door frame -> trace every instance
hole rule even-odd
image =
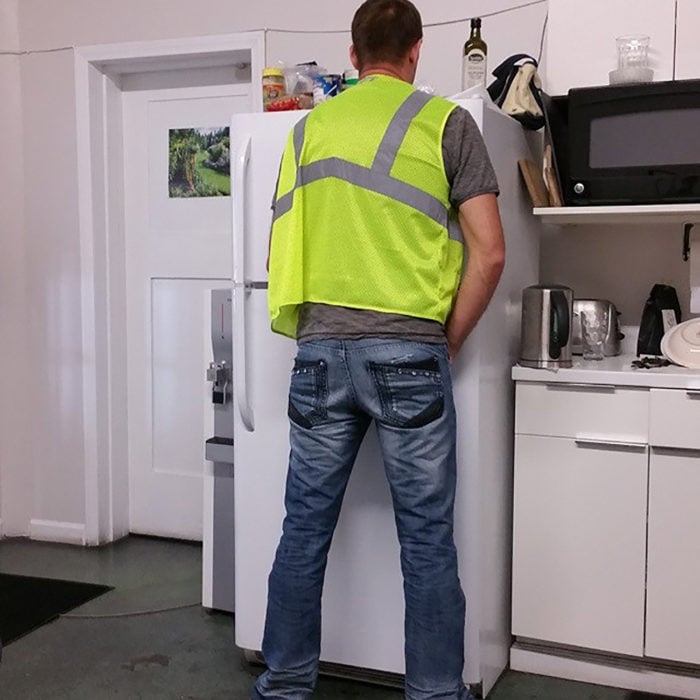
[[[83,542],[88,545],[97,545],[120,538],[129,533],[129,512],[126,391],[126,345],[125,231],[123,187],[123,153],[120,76],[128,73],[170,71],[193,67],[206,68],[250,63],[252,83],[262,73],[265,57],[265,31],[252,31],[213,36],[77,47],[74,52],[77,146],[78,196],[81,286],[83,446],[85,475],[84,491],[85,517]],[[262,91],[252,90],[254,110],[262,111]]]

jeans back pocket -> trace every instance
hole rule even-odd
[[[442,416],[444,411],[444,388],[438,359],[433,357],[425,360],[418,360],[392,364],[370,363],[370,369],[381,403],[383,418],[390,424],[404,428],[418,428],[426,425]]]
[[[291,377],[288,408],[288,417],[295,423],[305,428],[311,428],[327,418],[328,381],[327,376],[327,366],[325,360],[311,361],[304,361],[297,359],[294,364]]]

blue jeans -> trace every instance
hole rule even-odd
[[[400,545],[405,601],[406,699],[470,700],[470,696],[463,683],[465,602],[457,571],[457,559],[453,536],[453,513],[456,475],[455,441],[456,423],[447,350],[445,345],[386,339],[329,340],[300,343],[292,375],[289,395],[290,457],[285,494],[286,518],[269,581],[267,613],[262,650],[268,669],[260,676],[252,692],[252,699],[306,700],[311,697],[318,674],[321,634],[321,600],[327,556],[354,461],[371,420],[375,421],[391,493]]]

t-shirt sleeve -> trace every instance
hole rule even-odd
[[[450,200],[454,208],[458,209],[463,202],[475,196],[482,194],[499,192],[497,179],[480,131],[470,113],[462,107],[456,107],[449,116],[444,130],[442,146],[445,171],[450,187]]]

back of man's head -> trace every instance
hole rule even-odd
[[[410,0],[366,0],[355,13],[351,28],[353,45],[360,67],[372,64],[381,63],[398,64],[405,58],[409,51],[422,37],[422,23],[420,13]]]

